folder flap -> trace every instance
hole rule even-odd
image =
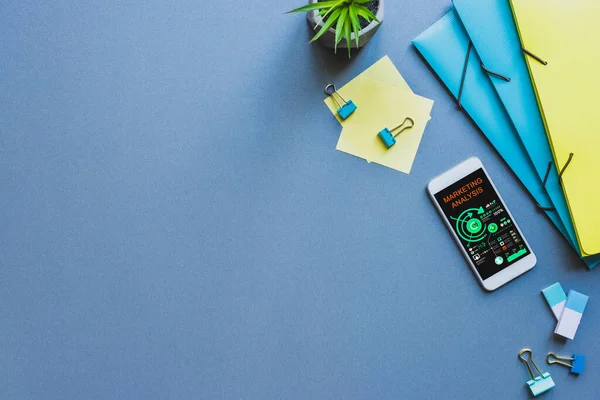
[[[480,67],[481,62],[476,52],[472,49],[468,62],[461,101],[463,107],[539,204],[547,204],[549,199],[543,188],[542,184],[517,135],[513,126],[488,77]],[[412,41],[413,43],[455,97],[458,97],[464,64],[470,40],[460,22],[454,9],[452,9],[432,26]]]

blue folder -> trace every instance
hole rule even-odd
[[[489,77],[508,113],[539,176],[542,181],[546,174],[549,162],[553,160],[550,146],[539,109],[528,68],[521,47],[519,36],[509,1],[503,0],[453,0],[456,12],[486,69],[507,77],[510,82],[490,73]],[[542,206],[553,207],[563,223],[574,248],[581,254],[565,197],[559,181],[557,170],[553,162],[545,188],[553,204],[541,204]],[[585,258],[591,268],[600,261],[600,256]]]
[[[487,74],[481,67],[481,61],[475,49],[471,48],[462,90],[461,105],[524,185],[538,204],[543,205],[550,204],[550,200],[517,132],[511,120]],[[454,96],[458,98],[466,57],[470,43],[470,39],[453,7],[449,12],[427,30],[412,41],[414,45]],[[568,239],[568,234],[557,213],[550,211],[546,213],[558,229]]]

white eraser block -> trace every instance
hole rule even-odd
[[[574,339],[589,297],[573,290],[570,290],[567,299],[564,310],[555,330],[555,334],[560,335],[569,339]]]
[[[558,322],[558,320],[560,320],[565,308],[566,300],[561,301],[563,302],[558,303],[551,307],[553,313]]]
[[[569,339],[574,339],[576,333],[581,320],[582,314],[576,312],[566,307],[557,326],[554,333],[560,335]]]

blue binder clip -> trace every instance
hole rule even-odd
[[[405,130],[412,128],[414,126],[414,122],[411,117],[407,117],[401,124],[394,128],[390,130],[386,127],[377,134],[383,143],[388,149],[393,146],[396,142],[395,136],[396,137]],[[399,131],[392,135],[393,130],[394,131],[398,129],[400,129]],[[404,125],[408,123],[406,122],[410,122],[410,125]]]
[[[549,352],[546,357],[546,361],[550,364],[559,364],[571,368],[570,371],[572,373],[578,375],[582,373],[584,368],[585,356],[578,354],[573,354],[573,357],[565,357],[557,356],[555,353]],[[572,361],[571,365],[565,361]]]
[[[532,358],[532,351],[529,349],[522,349],[518,354],[519,359],[521,359],[525,364],[532,379],[526,382],[533,396],[537,396],[553,388],[555,384],[549,373],[542,373],[538,367],[535,363]],[[532,364],[539,374],[538,376],[534,376],[533,371],[530,366],[530,362]],[[522,356],[526,353],[529,353],[529,358],[527,359]]]
[[[328,84],[325,88],[325,93],[332,98],[339,108],[337,111],[338,115],[344,120],[350,116],[358,107],[350,100],[346,101],[339,93],[333,84]],[[343,104],[338,101],[341,100]]]

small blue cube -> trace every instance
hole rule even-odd
[[[350,116],[357,108],[357,106],[351,101],[353,100],[348,100],[342,107],[337,110],[337,112],[342,119],[343,120],[344,120]]]
[[[572,367],[570,371],[571,373],[579,375],[583,372],[584,366],[585,356],[578,354],[573,354],[573,358]]]
[[[388,128],[385,128],[379,132],[378,135],[381,140],[388,149],[393,146],[396,142],[396,141],[391,132]]]

